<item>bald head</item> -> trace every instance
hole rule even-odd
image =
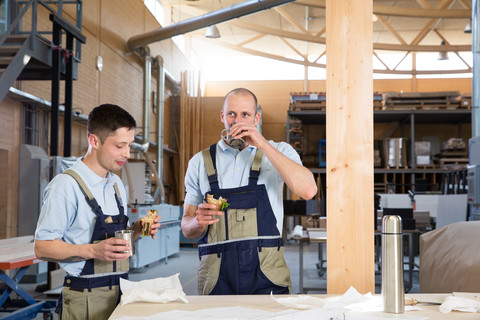
[[[255,114],[256,114],[257,108],[257,104],[258,102],[256,97],[254,93],[249,90],[245,88],[238,88],[231,90],[225,97],[223,103],[223,111],[228,103],[228,100],[230,97],[235,96],[241,98],[246,98],[250,97],[251,98],[252,106],[254,113]]]

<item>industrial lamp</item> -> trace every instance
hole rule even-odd
[[[464,31],[464,33],[472,33],[472,19],[469,19],[469,20],[465,26]]]
[[[219,31],[216,25],[212,25],[208,27],[205,34],[205,37],[210,38],[219,38],[221,36]]]
[[[439,51],[439,54],[437,59],[440,60],[447,60],[449,59],[448,54],[446,51]],[[445,46],[446,45],[445,41],[442,41],[441,44],[441,46]]]

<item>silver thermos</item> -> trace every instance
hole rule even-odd
[[[392,215],[383,216],[382,225],[382,283],[381,290],[384,312],[399,314],[404,312],[405,307],[404,292],[403,269],[403,254],[401,217]]]

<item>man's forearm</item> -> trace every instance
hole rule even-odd
[[[182,230],[184,234],[187,239],[197,239],[201,237],[205,230],[206,228],[197,223],[196,217],[188,216],[183,216],[181,224]]]
[[[38,258],[42,260],[53,262],[74,262],[83,261],[92,258],[91,251],[88,245],[73,245],[57,239],[53,240],[35,240],[35,253]]]
[[[314,197],[317,192],[317,188],[315,180],[311,171],[303,166],[295,162],[284,155],[268,143],[264,144],[261,149],[266,156],[277,170],[291,191],[298,195],[304,199],[310,199]]]

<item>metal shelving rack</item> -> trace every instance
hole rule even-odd
[[[411,138],[410,162],[415,164],[415,130],[415,126],[419,124],[458,124],[459,128],[459,136],[461,131],[461,125],[471,123],[471,110],[467,109],[442,109],[438,110],[374,110],[374,124],[383,123],[398,122],[404,124],[410,124],[410,140]],[[437,177],[449,172],[450,170],[435,168],[420,168],[415,165],[411,168],[374,168],[374,174],[379,175],[398,174],[402,179],[401,184],[410,186],[410,189],[414,190],[416,176],[421,175],[424,177],[428,176],[432,177],[433,181],[438,181]],[[300,111],[292,110],[287,111],[287,122],[286,126],[287,134],[287,142],[291,143],[290,136],[291,123],[292,118],[300,120],[302,124],[307,125],[317,124],[322,125],[326,125],[326,111],[320,110],[302,110]],[[326,172],[326,168],[309,168],[316,175],[320,174],[324,175]],[[410,176],[409,182],[405,180],[404,176]]]

